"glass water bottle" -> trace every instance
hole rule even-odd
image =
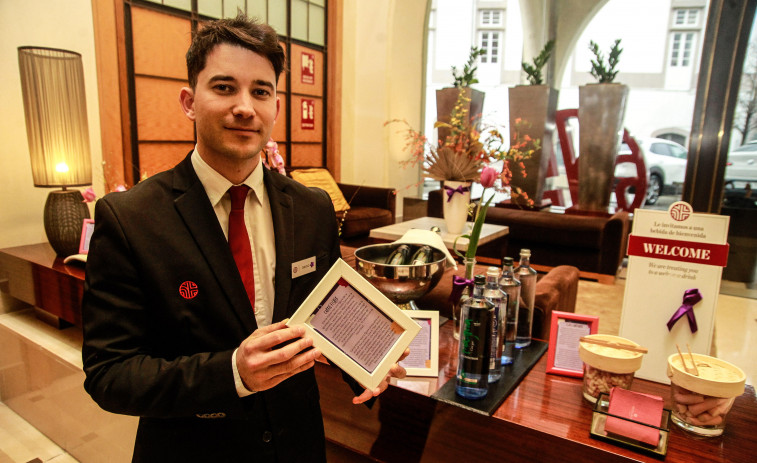
[[[484,291],[484,298],[494,305],[494,311],[492,327],[489,372],[489,383],[497,382],[502,376],[502,371],[501,360],[503,348],[502,342],[503,338],[503,314],[506,312],[508,295],[500,289],[499,282],[500,270],[496,267],[489,267],[486,276],[486,283]]]
[[[531,338],[535,296],[535,288],[537,280],[537,273],[534,269],[530,267],[530,259],[531,253],[529,249],[521,249],[519,265],[514,270],[515,277],[521,284],[521,298],[519,304],[518,324],[516,340],[516,348],[521,348],[529,346],[531,342]]]
[[[515,279],[513,270],[514,260],[510,257],[503,257],[502,262],[502,275],[499,281],[500,289],[507,294],[507,307],[504,314],[500,317],[504,324],[503,333],[503,351],[501,357],[501,363],[504,365],[513,363],[515,351],[514,350],[516,341],[518,321],[519,302],[521,289],[521,283]]]
[[[485,397],[488,392],[489,359],[491,346],[491,330],[494,305],[486,300],[483,296],[485,281],[484,275],[476,275],[474,279],[474,287],[473,294],[462,305],[458,363],[456,382],[456,394],[468,399],[479,399]]]

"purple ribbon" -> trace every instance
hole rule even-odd
[[[462,194],[471,190],[470,189],[469,187],[458,186],[457,188],[453,188],[445,185],[444,188],[445,189],[448,196],[447,202],[451,202],[452,196],[456,193]]]
[[[688,319],[690,328],[692,333],[694,333],[698,330],[694,312],[694,305],[702,300],[702,295],[697,288],[685,290],[682,304],[673,315],[667,323],[668,331],[672,330],[673,325],[681,318],[686,315]]]
[[[457,303],[462,295],[464,288],[468,287],[472,291],[474,283],[474,280],[454,275],[453,278],[453,285],[451,293],[449,297],[449,301],[453,304]]]

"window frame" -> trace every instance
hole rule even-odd
[[[504,10],[500,9],[495,9],[487,8],[485,9],[479,9],[478,12],[479,19],[478,23],[480,28],[500,28],[504,26],[504,18],[505,14]]]
[[[484,51],[484,54],[479,57],[480,64],[500,64],[501,35],[501,31],[493,30],[480,30],[478,44],[480,49]],[[496,46],[492,45],[496,42]]]

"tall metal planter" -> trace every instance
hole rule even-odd
[[[457,101],[461,88],[455,87],[448,87],[442,89],[436,90],[437,118],[436,120],[449,123],[451,115]],[[478,118],[482,115],[485,93],[470,87],[463,87],[462,90],[469,100],[467,104],[468,114],[468,118]],[[449,133],[448,129],[441,127],[437,129],[439,139],[443,142],[446,137]]]
[[[616,157],[622,137],[622,133],[628,90],[627,85],[612,83],[590,84],[579,87],[579,106],[578,115],[579,123],[578,210],[594,212],[608,212],[612,191]]]
[[[555,135],[555,114],[559,91],[546,85],[519,85],[509,89],[509,109],[510,141],[516,136],[516,118],[526,122],[517,135],[521,137],[527,135],[534,140],[541,140],[541,148],[535,152],[530,158],[524,161],[526,176],[524,179],[520,166],[514,165],[510,167],[513,173],[512,184],[527,193],[528,197],[534,201],[534,208],[541,208],[542,200],[553,139]]]

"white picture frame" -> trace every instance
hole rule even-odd
[[[439,312],[432,310],[413,310],[406,313],[419,324],[420,328],[419,334],[414,338],[410,345],[410,354],[407,358],[400,362],[400,366],[404,367],[408,376],[426,376],[437,377],[439,372],[438,362],[439,358]]]
[[[420,330],[419,324],[404,311],[400,309],[375,287],[341,259],[338,259],[311,293],[287,322],[287,326],[302,326],[322,354],[366,388],[375,389],[387,375],[392,365],[396,363]]]

